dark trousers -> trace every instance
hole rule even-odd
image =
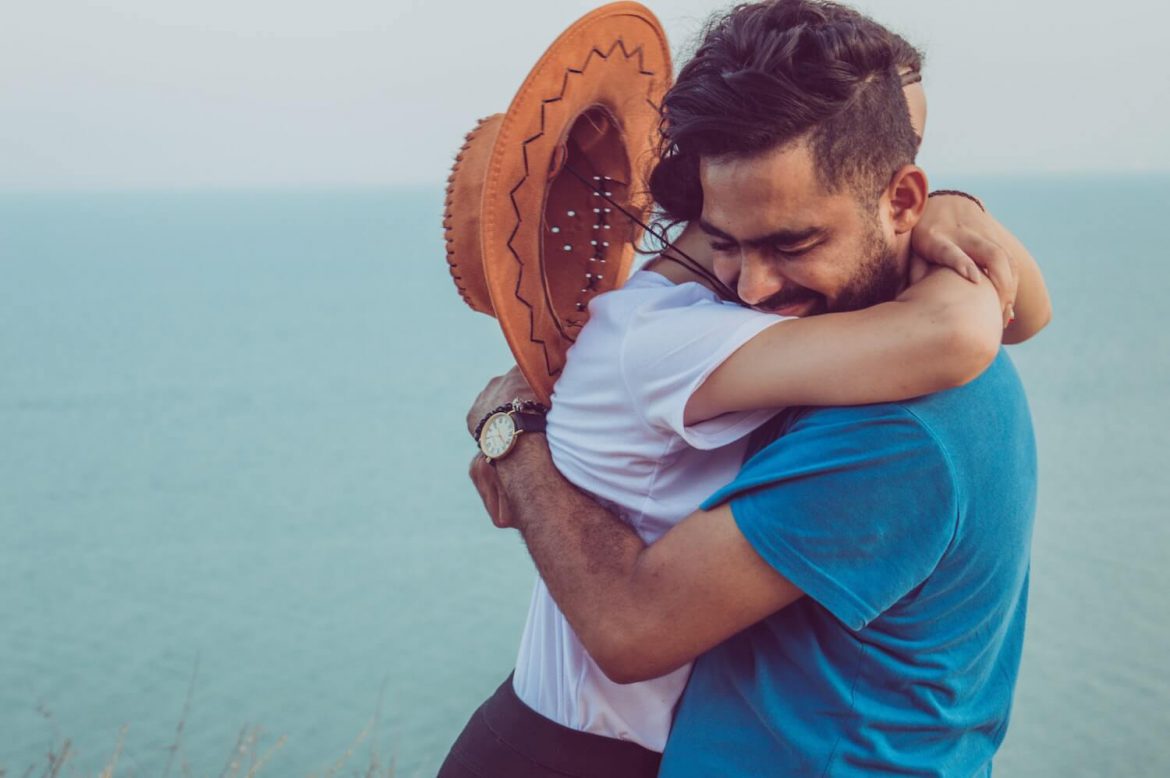
[[[655,778],[662,755],[631,742],[578,731],[549,720],[529,708],[515,695],[510,675],[491,697],[476,710],[450,751],[438,774],[439,778]]]

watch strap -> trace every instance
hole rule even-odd
[[[538,413],[522,411],[514,411],[512,415],[518,432],[545,432],[547,419],[545,413]]]
[[[539,415],[543,418],[548,412],[548,408],[541,403],[534,401],[524,401],[516,399],[511,402],[497,407],[486,413],[480,420],[472,433],[473,439],[478,443],[484,426],[489,419],[496,414],[513,411],[516,416],[521,413],[528,415]],[[523,429],[518,421],[517,428]],[[532,431],[543,431],[543,425],[540,430]]]

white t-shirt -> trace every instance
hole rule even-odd
[[[599,296],[590,303],[590,318],[573,347],[556,386],[546,432],[554,463],[568,480],[615,509],[648,543],[657,539],[739,471],[749,434],[774,415],[777,409],[730,413],[689,427],[684,425],[684,405],[709,374],[740,346],[783,318],[724,302],[697,282],[677,285],[655,272],[639,271],[620,289]],[[541,580],[537,580],[513,678],[517,696],[539,714],[571,728],[630,741],[659,752],[664,749],[675,704],[689,676],[690,665],[659,678],[623,686],[610,681],[589,656]]]

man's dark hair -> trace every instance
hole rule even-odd
[[[849,185],[866,203],[875,201],[898,168],[915,160],[917,140],[910,123],[900,72],[920,72],[922,55],[901,37],[848,7],[817,0],[768,0],[738,6],[710,22],[699,46],[664,99],[658,162],[650,178],[650,190],[667,222],[698,220],[703,206],[698,164],[701,157],[747,157],[803,139],[808,140],[821,184],[834,193]]]

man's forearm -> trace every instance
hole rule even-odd
[[[521,440],[513,453],[496,464],[500,483],[506,493],[511,521],[521,532],[540,573],[552,595],[590,653],[604,670],[616,654],[622,654],[622,644],[636,634],[640,616],[634,591],[639,558],[647,546],[631,527],[565,480],[555,467],[543,439]]]

